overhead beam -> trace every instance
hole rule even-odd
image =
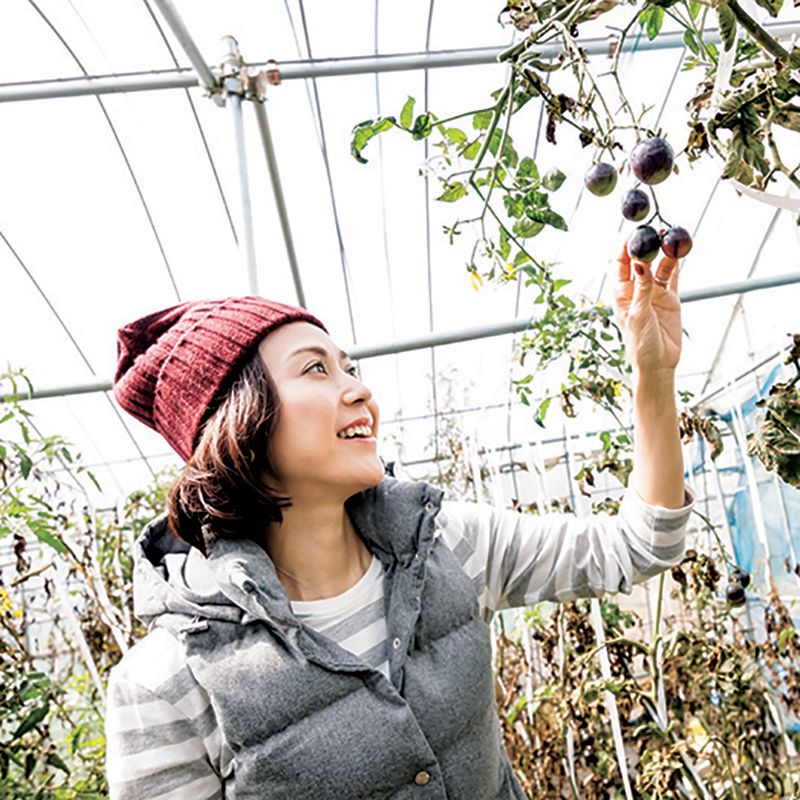
[[[389,342],[352,348],[349,353],[352,359],[359,360],[441,346],[497,336],[523,332],[529,327],[531,320],[525,316],[502,323],[448,332],[433,333],[397,342]],[[800,272],[785,275],[737,282],[704,289],[684,291],[680,295],[683,304],[800,283]],[[110,391],[112,387],[111,382],[95,382],[85,384],[36,390],[31,394],[20,394],[17,399],[38,399]],[[13,395],[2,394],[0,402],[13,399]]]
[[[200,84],[208,90],[213,89],[217,84],[217,78],[208,66],[206,61],[202,56],[189,31],[171,0],[154,0],[176,38],[189,59],[198,77]]]
[[[495,63],[498,55],[506,48],[478,48],[472,49],[287,62],[279,65],[281,77],[284,81],[300,79],[452,67]],[[198,86],[197,67],[180,69],[106,76],[96,76],[18,83],[0,84],[0,102],[15,102],[29,100],[169,89],[186,89]],[[651,41],[644,37],[628,37],[623,45],[623,52],[639,52],[680,48],[685,47],[681,32],[664,32]],[[788,39],[794,34],[800,34],[800,23],[774,23],[763,26],[773,38]],[[605,37],[581,40],[581,47],[589,55],[602,55],[608,53],[609,43]],[[556,44],[547,44],[537,48],[543,59],[554,59],[562,49]],[[707,41],[720,43],[719,31],[713,29],[707,32]],[[216,81],[216,67],[206,67]]]

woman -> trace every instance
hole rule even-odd
[[[136,543],[135,609],[151,631],[112,672],[107,696],[108,777],[112,798],[292,798],[439,798],[481,800],[524,797],[503,748],[494,701],[488,621],[496,609],[624,590],[680,561],[689,511],[674,400],[674,373],[679,359],[681,331],[676,261],[665,257],[654,271],[621,253],[616,307],[635,374],[635,469],[618,517],[526,516],[474,504],[443,503],[437,488],[385,478],[376,450],[379,408],[320,322],[306,312],[254,297],[190,303],[142,319],[121,330],[115,395],[124,408],[163,434],[187,464],[170,491],[167,517],[153,522]]]

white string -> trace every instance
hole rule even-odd
[[[569,721],[565,726],[566,731],[565,736],[567,748],[567,759],[568,775],[573,792],[577,797],[577,785],[575,763],[574,732],[572,724]],[[564,616],[563,613],[559,615],[559,625],[557,649],[557,654],[559,666],[559,673],[563,684],[564,680],[565,664],[565,651],[564,644],[566,633],[564,627]]]
[[[604,694],[604,702],[609,711],[616,754],[627,800],[633,800],[633,797],[630,784],[618,709],[614,695],[607,689]],[[596,635],[596,639],[599,649],[598,654],[602,676],[607,681],[611,680],[610,662],[605,644],[605,634],[599,598],[592,598],[591,603],[591,616]]]
[[[80,623],[70,602],[71,594],[68,589],[65,576],[61,574],[64,570],[70,570],[66,562],[56,563],[56,567],[53,573],[53,581],[55,585],[55,594],[56,606],[59,611],[59,616],[66,620],[69,631],[76,645],[82,660],[94,683],[103,704],[105,703],[105,692],[101,678],[90,649],[81,628]]]

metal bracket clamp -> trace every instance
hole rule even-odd
[[[246,65],[239,52],[238,44],[233,36],[224,36],[223,41],[227,48],[220,68],[218,89],[210,94],[217,105],[224,106],[226,97],[234,93],[243,99],[263,103],[267,98],[267,87],[281,85],[280,71],[276,62],[272,60],[267,61],[263,68]]]

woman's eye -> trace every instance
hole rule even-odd
[[[310,365],[306,371],[307,372],[314,372],[325,373],[326,371],[324,363],[319,361]]]
[[[359,378],[359,374],[358,369],[355,365],[350,365],[346,370],[347,374],[348,374],[353,377],[358,379]]]

